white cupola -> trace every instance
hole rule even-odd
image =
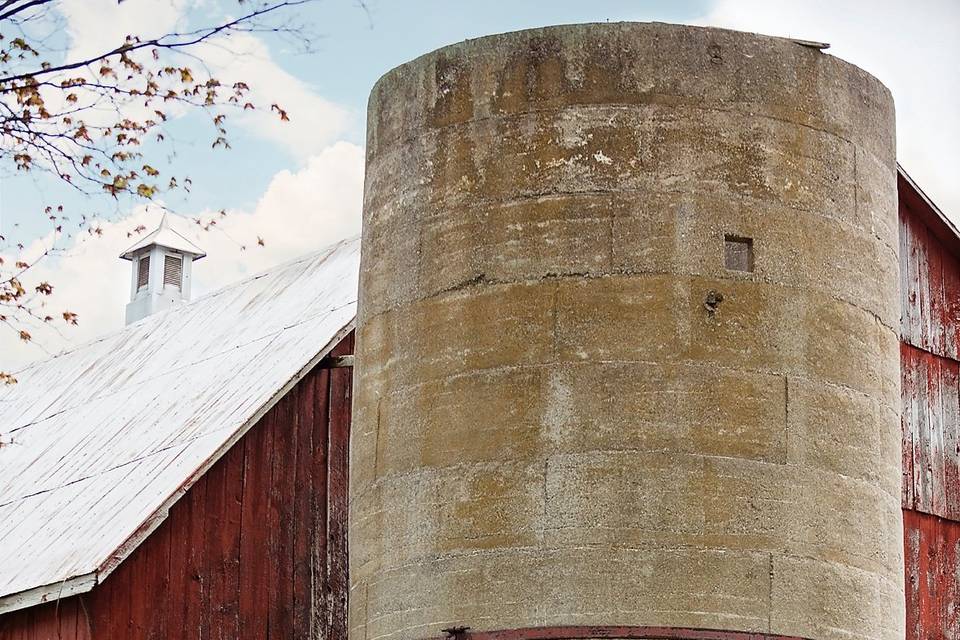
[[[207,255],[191,241],[170,227],[168,217],[165,212],[158,228],[125,251],[120,257],[131,262],[132,272],[130,301],[126,307],[126,324],[130,324],[150,315],[189,300],[192,262]]]

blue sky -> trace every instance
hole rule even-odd
[[[611,0],[579,1],[575,0],[459,2],[436,0],[369,0],[365,9],[355,0],[321,0],[299,13],[316,34],[312,53],[305,54],[278,37],[267,41],[278,65],[311,87],[315,92],[347,109],[350,121],[338,138],[363,145],[366,100],[373,83],[390,68],[444,45],[473,37],[543,25],[596,21],[649,20],[688,22],[706,14],[710,3],[703,0],[657,0],[634,2]],[[189,209],[249,206],[261,195],[275,172],[296,167],[303,161],[282,146],[266,143],[251,130],[232,128],[232,152],[211,151],[210,136],[201,116],[184,118],[176,127],[177,169],[187,171],[195,183],[190,198],[171,203]],[[33,213],[48,203],[51,189],[82,212],[95,211],[121,215],[113,202],[100,198],[91,201],[78,199],[58,185],[36,177],[20,177],[0,183],[0,232],[20,240],[34,238],[48,229]]]
[[[954,0],[873,0],[865,12],[862,0],[581,0],[456,2],[452,0],[368,0],[366,11],[353,0],[320,0],[298,15],[317,34],[312,53],[303,55],[283,39],[247,38],[228,53],[220,48],[204,52],[219,76],[228,79],[232,74],[250,82],[261,103],[280,102],[290,113],[290,124],[264,113],[229,118],[232,151],[211,150],[212,132],[197,113],[176,119],[171,128],[176,155],[167,166],[194,178],[189,197],[167,197],[166,203],[187,219],[226,209],[230,216],[213,232],[194,237],[209,253],[195,271],[194,292],[198,295],[358,231],[362,193],[365,109],[369,88],[388,69],[439,47],[473,37],[550,24],[634,20],[699,24],[831,42],[831,53],[861,66],[884,81],[895,96],[898,119],[898,155],[909,173],[950,216],[960,220],[960,122],[955,105],[960,101],[960,76],[954,67],[960,56],[960,4]],[[36,251],[46,245],[49,228],[36,213],[52,200],[63,199],[72,212],[105,216],[103,238],[65,242],[69,251],[34,271],[34,278],[54,282],[55,294],[49,302],[80,313],[81,325],[51,332],[36,326],[36,345],[23,345],[0,330],[0,370],[8,369],[121,326],[129,272],[116,255],[132,242],[126,233],[139,223],[151,228],[159,221],[159,212],[128,202],[79,198],[44,179],[20,175],[0,178],[0,232]],[[235,0],[82,0],[59,0],[67,26],[65,33],[74,53],[95,50],[145,23],[156,29],[195,24],[216,7],[235,7]],[[242,251],[260,236],[267,246]],[[195,226],[181,220],[191,233]]]
[[[303,77],[314,74],[319,90],[332,99],[364,109],[370,86],[385,72],[401,63],[448,44],[490,34],[548,25],[570,23],[637,20],[646,21],[688,22],[707,14],[711,3],[706,0],[549,0],[489,0],[482,2],[457,2],[449,0],[372,0],[368,2],[369,16],[352,1],[325,0],[311,10],[320,31],[327,35],[318,42],[319,56],[309,59],[290,58],[291,69]],[[350,63],[350,73],[341,73],[346,61]]]

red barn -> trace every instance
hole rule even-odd
[[[960,242],[960,232],[901,169],[898,176],[901,268],[901,343],[903,454],[902,502],[904,518],[908,640],[960,640],[960,385]]]
[[[139,323],[20,373],[20,383],[0,395],[0,640],[69,638],[345,638],[347,583],[346,517],[351,377],[344,358],[352,353],[359,243],[350,240]],[[901,169],[899,176],[902,316],[903,496],[909,640],[960,640],[960,232]]]
[[[17,374],[20,383],[0,391],[0,637],[4,639],[290,638],[345,637],[347,465],[352,369],[343,367],[352,351],[359,251],[357,241],[348,241],[144,320]]]

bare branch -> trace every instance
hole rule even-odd
[[[317,0],[289,0],[282,2],[273,3],[217,26],[188,32],[167,34],[160,37],[123,45],[79,61],[50,66],[33,71],[6,76],[0,76],[0,86],[17,81],[38,78],[61,72],[82,68],[114,56],[152,47],[172,50],[190,47],[205,41],[220,33],[232,31],[245,24],[250,23],[256,19],[280,10],[310,3]],[[53,0],[32,0],[42,4]],[[0,88],[0,92],[12,90],[9,88]]]
[[[54,0],[28,0],[18,6],[13,6],[25,0],[8,0],[0,4],[0,21],[8,19],[17,15],[30,8],[37,6],[48,4]]]

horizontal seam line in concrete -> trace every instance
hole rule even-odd
[[[601,197],[608,200],[619,195],[630,196],[689,196],[691,191],[671,189],[653,191],[641,188],[618,188],[616,189],[589,189],[538,191],[502,198],[478,197],[465,197],[470,202],[465,207],[451,206],[447,208],[460,212],[465,209],[471,211],[480,211],[492,206],[503,207],[511,207],[529,203],[533,201],[553,201],[571,198],[583,198]],[[866,236],[877,239],[883,246],[896,254],[899,248],[899,242],[896,248],[877,235],[872,227],[853,223],[843,216],[826,214],[823,209],[813,209],[760,198],[747,194],[718,193],[724,190],[698,189],[697,193],[701,195],[717,195],[746,203],[770,208],[780,212],[790,211],[797,212],[836,222],[848,229],[860,231]],[[618,215],[615,211],[612,215],[583,218],[572,216],[568,218],[555,218],[556,221],[605,220],[626,220],[642,216]],[[410,226],[415,225],[417,221],[429,222],[443,218],[444,214],[436,213],[436,207],[430,207],[428,212],[421,218],[416,218],[404,224]],[[370,220],[368,227],[376,227],[379,223]],[[403,191],[408,195],[417,192],[413,189]]]
[[[545,369],[552,370],[559,366],[568,367],[604,365],[637,365],[666,367],[677,366],[696,367],[702,369],[712,369],[736,374],[746,373],[774,378],[787,375],[801,381],[848,391],[868,400],[875,400],[883,407],[894,412],[897,416],[901,415],[899,402],[896,406],[891,406],[871,394],[846,384],[807,376],[797,373],[780,370],[751,369],[726,366],[716,363],[707,363],[695,360],[687,360],[665,361],[618,359],[576,360],[513,364],[471,369],[406,385],[387,392],[387,396],[396,395],[431,384],[476,376],[498,374],[502,372]]]
[[[630,102],[568,102],[559,106],[483,115],[439,126],[423,125],[416,127],[415,131],[426,133],[440,133],[452,129],[466,128],[473,124],[483,123],[493,120],[509,122],[552,113],[560,114],[569,110],[575,110],[579,112],[612,110],[617,111],[637,111],[649,107],[669,109],[666,113],[672,117],[647,119],[643,122],[687,122],[688,118],[681,117],[678,113],[677,107],[686,108],[699,112],[707,111],[726,114],[745,115],[757,120],[766,120],[809,129],[831,136],[857,147],[850,139],[835,131],[769,114],[757,113],[755,109],[773,105],[791,108],[815,120],[814,115],[796,109],[794,105],[774,103],[731,100],[727,104],[743,105],[744,109],[728,108],[724,109],[695,102],[696,98],[684,95],[664,93],[647,94],[648,95],[668,99],[661,102],[653,100]],[[382,157],[385,149],[400,147],[425,136],[421,135],[394,136],[376,144],[375,156]]]
[[[456,560],[468,558],[485,558],[520,555],[531,558],[544,557],[566,551],[595,551],[608,550],[626,552],[645,552],[653,550],[670,552],[733,553],[764,558],[803,560],[824,564],[840,566],[853,571],[873,576],[890,584],[896,584],[885,573],[834,560],[814,556],[807,554],[789,553],[779,549],[743,549],[719,546],[677,545],[664,546],[661,542],[651,541],[650,545],[630,546],[592,545],[553,546],[549,547],[533,546],[499,547],[495,549],[478,549],[449,552],[442,555],[430,552],[399,564],[389,565],[384,569],[382,563],[377,573],[394,572]],[[899,576],[899,567],[880,567],[885,570],[892,569]],[[382,580],[373,580],[372,585]]]
[[[463,469],[474,471],[480,469],[501,469],[507,466],[523,466],[532,467],[544,462],[549,465],[551,461],[564,458],[569,459],[603,455],[620,456],[627,454],[653,456],[669,453],[673,456],[706,462],[711,460],[742,463],[772,467],[789,467],[825,473],[845,480],[862,487],[879,491],[901,508],[901,492],[892,492],[887,490],[882,483],[809,465],[794,464],[789,462],[776,462],[747,457],[700,453],[670,449],[643,449],[635,447],[625,447],[616,449],[595,449],[571,452],[551,452],[527,458],[488,460],[455,463],[439,466],[420,466],[406,471],[386,473],[376,476],[365,490],[357,492],[356,499],[361,499],[378,489],[386,481],[395,482],[419,477],[446,476],[457,473]]]
[[[458,293],[482,287],[525,285],[555,281],[586,279],[627,278],[642,276],[665,276],[674,278],[679,282],[686,281],[691,284],[694,279],[741,283],[752,283],[793,292],[811,292],[822,293],[824,298],[853,308],[872,318],[883,327],[899,336],[899,327],[895,328],[888,324],[875,312],[855,303],[817,288],[786,284],[764,279],[749,277],[735,277],[727,275],[711,275],[639,269],[621,269],[606,273],[594,273],[587,271],[574,271],[562,273],[549,272],[539,276],[506,280],[489,278],[482,274],[448,286],[429,294],[383,308],[361,319],[361,324],[365,324],[371,320],[386,314],[404,309],[411,305],[438,298],[453,297]]]

